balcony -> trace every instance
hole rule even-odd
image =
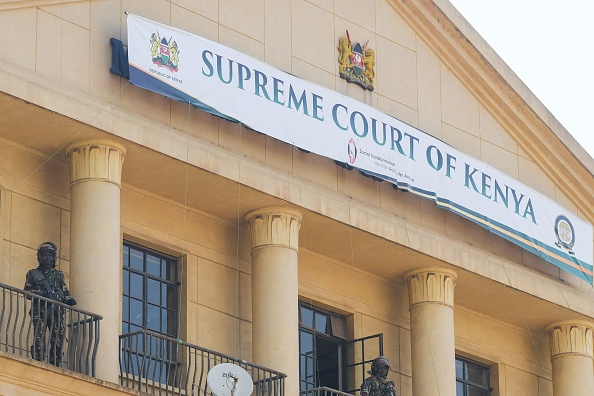
[[[333,389],[325,387],[321,387],[317,388],[306,390],[299,392],[300,396],[354,396],[351,394],[347,393]]]
[[[95,377],[96,359],[99,346],[101,316],[82,310],[0,283],[0,351],[16,356],[35,360],[90,377]],[[286,375],[245,361],[149,331],[139,331],[120,336],[120,385],[126,388],[159,395],[188,395],[209,394],[207,375],[210,369],[219,363],[232,363],[245,369],[253,380],[253,396],[283,396]],[[40,369],[52,375],[37,364],[36,372]],[[33,321],[31,316],[38,316],[39,320]],[[32,364],[22,359],[20,364]],[[85,382],[97,380],[87,378]],[[86,377],[76,377],[82,380]]]
[[[2,297],[0,304],[0,350],[13,354],[33,359],[75,372],[95,377],[95,361],[100,338],[100,326],[101,316],[82,310],[0,283],[0,290]],[[36,321],[32,320],[32,314],[40,318]]]
[[[121,385],[151,394],[168,395],[206,395],[211,393],[207,389],[207,375],[210,369],[219,363],[233,363],[243,368],[251,376],[254,386],[252,395],[259,396],[283,396],[285,374],[256,365],[252,363],[219,353],[150,331],[144,330],[120,336],[120,346],[121,354],[120,359]]]

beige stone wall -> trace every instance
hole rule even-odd
[[[68,193],[69,173],[65,162],[46,158],[40,154],[26,148],[12,145],[8,142],[0,141],[0,201],[0,219],[2,238],[0,273],[0,282],[19,288],[23,287],[26,273],[29,269],[37,267],[36,250],[41,242],[52,241],[57,244],[59,252],[57,263],[60,270],[64,271],[67,281],[69,272],[70,218]]]
[[[187,130],[190,117],[190,132],[230,149],[239,151],[258,161],[267,161],[268,139],[224,122],[218,122],[210,116],[189,111],[184,104],[174,103],[164,97],[131,86],[107,72],[111,59],[109,38],[114,37],[127,42],[124,10],[197,34],[248,54],[298,76],[363,101],[424,131],[481,160],[578,212],[567,196],[549,182],[545,171],[532,160],[529,153],[509,136],[500,122],[500,111],[492,106],[486,107],[448,67],[429,43],[410,26],[400,5],[385,1],[348,1],[338,4],[327,1],[283,0],[267,1],[214,0],[199,3],[181,0],[167,1],[155,0],[139,2],[122,0],[62,2],[47,0],[37,7],[26,1],[0,8],[0,24],[19,40],[8,40],[0,59],[59,83],[65,88],[73,89],[182,130]],[[336,41],[348,29],[354,41],[368,42],[377,53],[376,88],[371,94],[337,76]]]
[[[483,363],[491,368],[491,386],[494,390],[493,396],[522,394],[544,396],[552,395],[552,381],[550,353],[547,341],[547,334],[543,331],[535,333],[523,328],[511,325],[457,306],[455,313],[456,352],[461,356]]]
[[[452,71],[433,41],[410,25],[410,16],[399,2],[373,1],[335,3],[326,1],[285,0],[246,2],[236,0],[212,1],[196,3],[189,1],[78,1],[62,2],[47,0],[37,7],[26,1],[0,8],[0,25],[20,39],[8,41],[0,59],[37,74],[41,78],[59,83],[66,90],[74,90],[125,109],[246,156],[251,160],[311,182],[321,187],[347,195],[410,221],[423,224],[482,249],[504,255],[516,262],[579,286],[574,278],[566,276],[557,269],[456,215],[439,210],[432,202],[396,193],[387,183],[379,183],[336,167],[330,160],[296,150],[290,146],[246,129],[240,125],[226,122],[156,94],[132,86],[125,81],[107,72],[111,61],[109,38],[114,37],[127,42],[124,10],[194,33],[241,51],[298,76],[358,99],[425,131],[528,185],[577,214],[581,214],[569,195],[552,183],[547,174],[531,157],[527,148],[515,141],[502,125],[500,109],[481,101],[457,72]],[[353,40],[366,41],[377,53],[376,88],[371,94],[337,76],[336,44],[347,28]]]
[[[380,333],[384,334],[384,354],[389,357],[392,367],[391,377],[395,382],[400,395],[412,395],[411,339],[406,285],[390,281],[360,270],[349,264],[334,261],[303,249],[300,254],[299,270],[300,284],[300,299],[344,315],[347,319],[350,339]],[[455,307],[456,354],[483,363],[491,368],[491,385],[496,395],[528,394],[541,396],[552,395],[552,384],[550,354],[544,329],[538,333],[532,333],[527,329],[508,324],[462,307]]]
[[[319,307],[325,308],[342,315],[347,319],[347,330],[350,340],[383,332],[384,340],[384,353],[389,359],[392,367],[390,376],[395,382],[399,395],[410,395],[411,389],[410,334],[407,291],[405,285],[399,284],[358,269],[351,265],[326,258],[306,250],[301,250],[299,259],[300,299]],[[379,354],[379,350],[367,349],[366,358]],[[363,380],[359,377],[358,382]]]
[[[20,68],[43,80],[57,83],[64,92],[74,91],[142,116],[194,138],[211,143],[278,172],[313,184],[316,188],[328,190],[471,246],[578,287],[579,280],[470,222],[436,207],[434,203],[340,168],[330,160],[298,150],[286,144],[135,87],[107,72],[111,62],[110,37],[126,40],[125,11],[135,13],[227,45],[305,79],[358,99],[425,131],[530,186],[578,215],[584,215],[570,194],[533,157],[525,142],[518,142],[506,130],[498,107],[481,99],[443,57],[426,35],[418,33],[400,2],[371,1],[291,0],[215,0],[205,1],[119,0],[49,1],[41,2],[23,1],[0,5],[0,26],[14,38],[3,42],[0,61]],[[198,208],[188,208],[164,198],[125,183],[142,173],[142,169],[127,170],[124,162],[122,198],[122,237],[182,258],[183,340],[248,360],[252,359],[250,238],[242,216],[235,222],[224,221]],[[0,233],[0,282],[21,287],[27,270],[35,265],[35,247],[44,240],[57,241],[60,252],[59,268],[69,274],[69,175],[65,157],[59,155],[45,163],[47,156],[0,139]],[[333,260],[309,250],[307,239],[302,239],[299,260],[299,297],[347,316],[351,338],[382,332],[399,395],[412,395],[409,312],[406,286],[399,280],[386,280],[347,263]],[[455,309],[457,352],[491,365],[496,395],[552,395],[551,366],[545,337],[465,309]],[[336,44],[347,28],[355,41],[368,41],[377,54],[376,89],[370,93],[337,77]],[[44,139],[42,122],[34,135]],[[54,142],[57,154],[64,142]]]
[[[183,206],[129,186],[124,186],[122,193],[122,231],[125,238],[186,259],[181,272],[185,275],[182,291],[186,297],[182,338],[193,343],[247,360],[251,360],[251,289],[249,247],[249,235],[242,218],[236,223],[228,223],[190,207],[185,215]],[[344,315],[348,318],[350,336],[354,338],[381,332],[385,338],[385,354],[390,357],[393,366],[391,375],[402,395],[411,395],[410,338],[406,289],[403,284],[384,279],[354,267],[352,263],[337,262],[307,250],[307,240],[303,240],[299,263],[300,297]],[[2,228],[4,244],[2,266],[2,281],[21,288],[26,270],[33,266],[38,240],[59,240],[61,269],[68,272],[69,208],[67,183],[68,173],[65,162],[56,160],[27,179],[33,165],[45,159],[37,153],[5,143],[2,148],[10,162],[4,162],[2,177],[5,186],[2,192]],[[529,334],[524,330],[463,309],[456,309],[456,336],[457,352],[491,365],[500,395],[512,395],[523,390],[530,390],[535,395],[546,395],[551,393],[550,360],[544,334]],[[419,213],[422,201],[418,201]]]
[[[184,212],[184,207],[138,190],[124,187],[122,191],[122,228],[125,239],[180,257],[177,268],[183,279],[180,291],[185,298],[180,337],[185,341],[247,360],[251,359],[251,274],[249,254],[249,235],[242,218],[237,224],[229,224],[192,208]],[[238,223],[241,233],[238,241]]]

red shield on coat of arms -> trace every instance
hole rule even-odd
[[[352,47],[352,51],[353,57],[351,58],[351,62],[353,66],[353,70],[356,75],[356,76],[360,76],[363,70],[363,52],[360,43],[356,42],[357,43],[354,43]]]
[[[164,37],[161,41],[160,46],[160,54],[164,64],[166,65],[168,63],[170,55],[169,44],[165,38]]]

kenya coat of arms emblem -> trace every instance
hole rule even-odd
[[[345,37],[340,37],[338,47],[339,55],[338,59],[339,67],[339,74],[341,78],[345,79],[349,82],[354,83],[373,92],[375,74],[374,70],[375,62],[375,53],[371,48],[367,48],[368,41],[362,46],[359,42],[352,43],[348,30]]]
[[[177,72],[179,63],[179,51],[177,43],[171,39],[168,41],[165,37],[161,38],[158,32],[152,34],[150,42],[151,42],[151,51],[153,64],[154,64],[160,67],[165,67],[173,72]]]

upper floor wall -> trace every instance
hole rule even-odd
[[[230,169],[226,159],[190,160],[193,164],[233,180],[243,178],[245,184],[285,200],[289,194],[279,186],[299,179],[338,198],[352,198],[362,205],[398,216],[403,220],[562,280],[579,283],[546,263],[465,220],[435,207],[434,203],[392,189],[387,183],[381,183],[337,167],[328,159],[296,150],[288,145],[136,87],[107,72],[112,59],[109,38],[114,37],[127,41],[125,10],[189,31],[243,52],[300,77],[365,102],[436,137],[515,178],[591,222],[591,184],[576,180],[591,180],[591,174],[519,97],[471,46],[464,47],[453,31],[452,17],[457,24],[465,21],[446,10],[447,3],[420,1],[403,4],[386,1],[343,2],[290,0],[241,2],[228,0],[200,2],[184,1],[122,1],[118,0],[46,1],[44,5],[27,1],[0,6],[0,23],[19,40],[9,40],[1,56],[9,72],[18,70],[20,78],[33,82],[37,79],[51,85],[52,98],[24,93],[15,95],[88,124],[106,116],[101,128],[141,147],[137,154],[131,151],[124,166],[124,183],[180,203],[185,185],[172,186],[170,167],[158,162],[147,164],[141,160],[145,147],[184,161],[189,140],[246,158],[248,162],[262,166],[285,179],[274,184]],[[376,89],[370,93],[339,78],[336,45],[347,30],[354,40],[364,42],[376,52]],[[50,153],[77,133],[52,134],[64,126],[36,124],[18,117],[19,125],[14,136],[18,144],[22,129],[38,127],[60,142],[42,147]],[[86,98],[94,105],[104,105],[84,116],[64,99],[72,95]],[[308,208],[343,222],[347,220],[346,212],[314,202]],[[135,129],[108,112],[116,109],[148,121]],[[531,144],[543,135],[553,143]],[[298,192],[301,200],[317,194]],[[380,236],[395,239],[391,230]],[[13,136],[3,132],[3,137],[12,140]]]
[[[157,95],[127,86],[126,82],[108,73],[111,53],[109,38],[114,37],[127,42],[126,11],[191,32],[245,53],[295,75],[357,99],[410,124],[481,160],[538,191],[591,222],[593,218],[566,180],[556,179],[562,172],[553,168],[556,164],[544,162],[540,149],[547,151],[547,147],[532,147],[527,139],[517,139],[521,135],[539,134],[530,130],[539,126],[531,118],[521,114],[512,119],[505,108],[515,106],[513,92],[494,104],[486,86],[490,83],[481,74],[469,75],[469,67],[474,66],[466,53],[453,57],[452,52],[451,24],[435,5],[431,15],[429,2],[420,1],[409,4],[373,0],[340,2],[295,0],[242,2],[238,0],[186,1],[135,1],[113,0],[59,1],[47,0],[43,2],[16,2],[0,7],[0,22],[15,40],[8,40],[0,59],[21,69],[58,83],[65,89],[71,89],[181,130],[201,129],[197,136],[228,148],[241,151],[260,161],[252,146],[263,147],[257,142],[234,147],[218,125],[188,119],[188,108]],[[376,53],[376,90],[370,92],[348,83],[338,75],[337,40],[348,31],[354,41],[366,42]],[[441,31],[428,32],[428,23],[443,25]],[[472,48],[453,48],[458,51],[474,52]],[[552,136],[553,146],[564,144]],[[465,23],[458,13],[456,23]],[[549,147],[550,154],[557,154]]]

